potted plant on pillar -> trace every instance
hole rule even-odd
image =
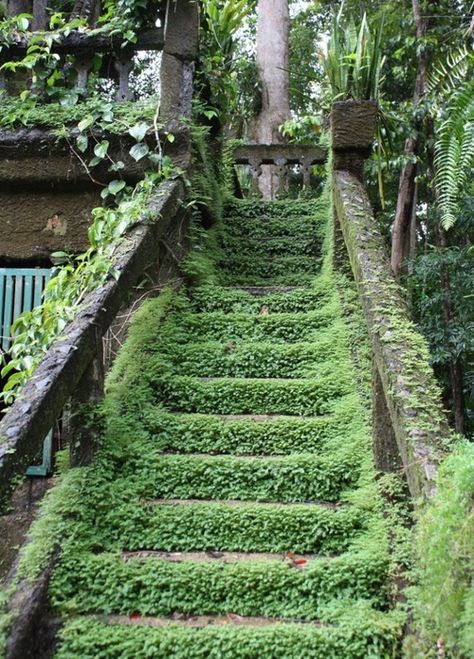
[[[380,131],[380,121],[382,117],[378,104],[384,59],[381,52],[381,44],[383,20],[374,29],[370,28],[365,14],[358,28],[353,19],[344,22],[342,16],[343,5],[334,18],[330,38],[322,58],[323,67],[330,84],[332,96],[331,125],[331,144],[333,151],[334,169],[347,169],[362,180],[364,159],[371,154],[374,131],[377,130],[379,149],[383,149]]]

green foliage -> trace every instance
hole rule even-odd
[[[128,614],[136,612],[142,615],[169,615],[178,610],[186,614],[225,614],[230,611],[245,616],[259,615],[300,620],[317,620],[324,612],[324,605],[336,599],[345,601],[369,599],[377,607],[386,604],[384,582],[387,565],[377,554],[366,552],[340,556],[331,560],[313,559],[302,569],[291,567],[291,561],[266,560],[262,559],[248,564],[227,564],[215,562],[173,563],[160,560],[123,559],[115,554],[103,553],[97,556],[84,557],[72,555],[56,570],[51,591],[52,603],[60,612],[66,604],[72,605],[67,613],[85,613],[93,609],[99,612]],[[128,584],[124,590],[120,584]]]
[[[323,67],[331,86],[332,100],[363,99],[378,100],[381,78],[381,72],[384,62],[381,46],[383,21],[372,31],[369,26],[365,13],[358,28],[352,18],[346,25],[343,19],[342,6],[337,15],[334,16],[330,38],[326,53],[323,57]]]
[[[420,566],[418,572],[419,585],[414,594],[414,604],[417,617],[417,627],[423,634],[417,652],[433,652],[439,639],[451,657],[469,658],[473,656],[474,640],[474,601],[472,577],[474,562],[474,518],[473,514],[474,480],[474,446],[464,441],[444,462],[437,477],[437,493],[420,517],[418,528],[418,551],[420,558]]]
[[[288,414],[312,416],[332,412],[334,400],[345,394],[349,394],[353,383],[350,374],[340,372],[336,375],[300,380],[269,380],[232,378],[203,380],[186,376],[175,376],[154,381],[154,386],[157,396],[162,399],[167,409],[192,413],[245,414],[251,413],[260,414]]]
[[[201,87],[202,106],[196,107],[200,114],[210,120],[216,117],[222,126],[232,122],[233,117],[239,112],[239,62],[236,56],[236,33],[249,13],[251,7],[246,0],[202,0],[203,23],[201,29],[201,51],[200,55],[201,65],[199,75]]]
[[[456,221],[459,211],[458,201],[460,196],[466,189],[471,177],[474,160],[474,79],[468,79],[456,89],[453,89],[444,112],[444,118],[439,127],[435,147],[436,185],[441,222],[446,230],[451,228]]]
[[[368,608],[355,611],[349,609],[342,625],[335,628],[300,624],[278,624],[270,626],[250,627],[228,625],[210,625],[198,630],[176,624],[163,629],[152,629],[140,626],[126,627],[101,623],[93,618],[84,618],[71,622],[61,633],[62,643],[57,651],[57,659],[68,659],[75,656],[100,656],[106,659],[115,659],[118,655],[124,659],[145,659],[152,653],[156,659],[199,659],[211,656],[212,652],[241,659],[249,657],[265,657],[271,647],[274,658],[281,659],[292,656],[313,659],[365,659],[369,657],[394,657],[400,632],[399,620],[395,617],[376,615]]]
[[[474,371],[472,365],[472,356],[474,352],[474,298],[472,294],[472,282],[474,275],[474,263],[472,251],[468,248],[449,247],[443,250],[431,248],[410,263],[409,273],[406,278],[406,283],[411,296],[413,315],[429,343],[431,361],[445,392],[445,399],[450,400],[449,366],[454,363],[461,365],[464,377],[464,407],[467,433],[472,430],[474,406],[471,383],[474,379]],[[452,229],[452,234],[460,231],[464,236],[468,235],[472,224],[470,203],[464,203],[464,213],[458,216],[456,227]],[[445,317],[446,304],[450,309],[450,318]]]

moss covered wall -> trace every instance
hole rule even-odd
[[[333,188],[334,204],[337,220],[340,224],[371,338],[374,355],[392,425],[412,496],[416,499],[422,495],[429,496],[434,492],[434,477],[451,435],[442,409],[440,393],[430,365],[427,345],[410,319],[402,291],[392,275],[384,250],[382,238],[375,224],[371,207],[363,185],[347,171],[335,171]]]

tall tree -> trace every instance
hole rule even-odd
[[[257,63],[261,92],[261,110],[255,121],[254,128],[254,138],[256,142],[270,144],[284,141],[279,131],[279,126],[290,117],[289,92],[289,11],[288,0],[258,0],[257,46]],[[263,172],[260,178],[260,188],[264,198],[272,198],[275,194],[275,182],[271,166],[263,167]]]
[[[414,129],[413,134],[406,139],[404,151],[407,163],[403,166],[400,176],[396,211],[393,226],[392,239],[391,262],[392,269],[395,275],[400,275],[403,260],[408,256],[409,248],[410,225],[413,218],[416,192],[417,159],[419,154],[422,119],[416,111],[425,94],[428,68],[428,54],[423,42],[428,28],[427,9],[421,6],[419,0],[412,0],[413,11],[419,48],[414,94],[413,93]]]

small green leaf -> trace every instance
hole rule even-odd
[[[83,132],[92,126],[94,122],[95,121],[93,116],[91,115],[87,115],[86,117],[79,122],[78,126],[79,132]]]
[[[110,194],[115,195],[125,188],[126,184],[126,182],[122,180],[114,180],[109,183],[108,188]]]
[[[78,150],[82,153],[83,153],[87,150],[88,146],[88,139],[87,135],[82,134],[77,137],[76,142]]]
[[[140,143],[135,145],[131,148],[129,152],[133,159],[137,162],[143,158],[149,153],[149,146],[143,143]]]
[[[104,159],[107,154],[109,146],[109,141],[107,140],[102,140],[100,144],[96,144],[94,148],[94,153],[97,158]]]
[[[128,132],[137,142],[142,142],[148,130],[148,124],[144,123],[140,123],[135,125],[130,128]]]

